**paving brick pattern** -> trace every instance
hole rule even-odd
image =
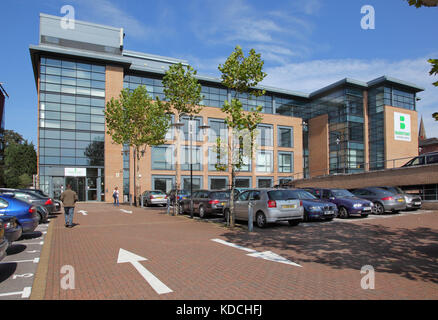
[[[63,215],[53,220],[51,249],[45,289],[45,299],[105,299],[238,300],[253,300],[334,299],[338,300],[361,299],[438,299],[438,212],[429,212],[382,219],[364,219],[327,223],[307,223],[294,228],[284,225],[275,225],[263,230],[255,228],[255,232],[249,234],[244,228],[228,229],[218,224],[191,220],[185,216],[167,216],[163,210],[134,208],[125,206],[116,208],[109,204],[80,203],[76,208],[74,222],[78,224],[73,229],[65,229]],[[120,247],[148,259],[139,263],[174,291],[159,296],[130,263],[116,264]],[[247,252],[213,242],[214,237],[261,252],[269,250],[302,266],[302,268],[246,256]],[[374,290],[363,290],[359,284],[363,276],[360,272],[363,265],[372,265],[376,272]],[[72,265],[75,271],[75,290],[63,290],[60,285],[63,275],[60,271],[63,265]],[[87,210],[88,216],[79,215],[78,210]],[[132,214],[123,212],[119,209],[130,210]]]

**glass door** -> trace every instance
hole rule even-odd
[[[72,190],[76,192],[78,196],[79,201],[85,201],[87,200],[86,196],[86,184],[85,177],[66,177],[65,180],[65,185],[71,184]]]

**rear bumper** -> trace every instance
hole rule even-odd
[[[32,232],[37,228],[39,220],[36,216],[35,218],[29,219],[23,219],[19,220],[19,222],[22,228],[22,233],[28,233]]]
[[[9,244],[10,245],[21,237],[22,233],[22,228],[19,226],[15,227],[17,228],[11,229],[7,229],[5,232],[5,238],[8,240]]]
[[[396,211],[405,210],[406,208],[406,203],[404,202],[402,203],[384,203],[385,212],[386,211]]]
[[[2,260],[6,255],[6,251],[9,245],[8,241],[5,237],[4,239],[1,243],[0,241],[0,260]]]
[[[167,199],[149,199],[148,202],[149,203],[153,205],[163,204],[167,204]]]
[[[297,220],[303,220],[304,216],[304,211],[303,207],[299,207],[301,208],[293,211],[287,211],[285,212],[279,209],[269,210],[268,211],[266,215],[266,221],[269,223],[273,223],[282,221]]]

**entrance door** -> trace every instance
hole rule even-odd
[[[85,177],[66,177],[65,180],[65,185],[71,184],[72,190],[76,192],[78,196],[79,201],[85,201],[87,200],[86,196],[86,192]]]
[[[65,190],[65,184],[64,186],[65,180],[65,178],[63,177],[52,177],[51,185],[51,189],[52,188],[50,193],[53,198],[59,200],[60,198],[61,193]]]

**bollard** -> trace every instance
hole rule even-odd
[[[142,195],[140,198],[141,208],[145,207],[144,206],[144,200]]]
[[[253,211],[254,203],[251,201],[250,200],[248,207],[248,231],[251,232],[253,231]]]

